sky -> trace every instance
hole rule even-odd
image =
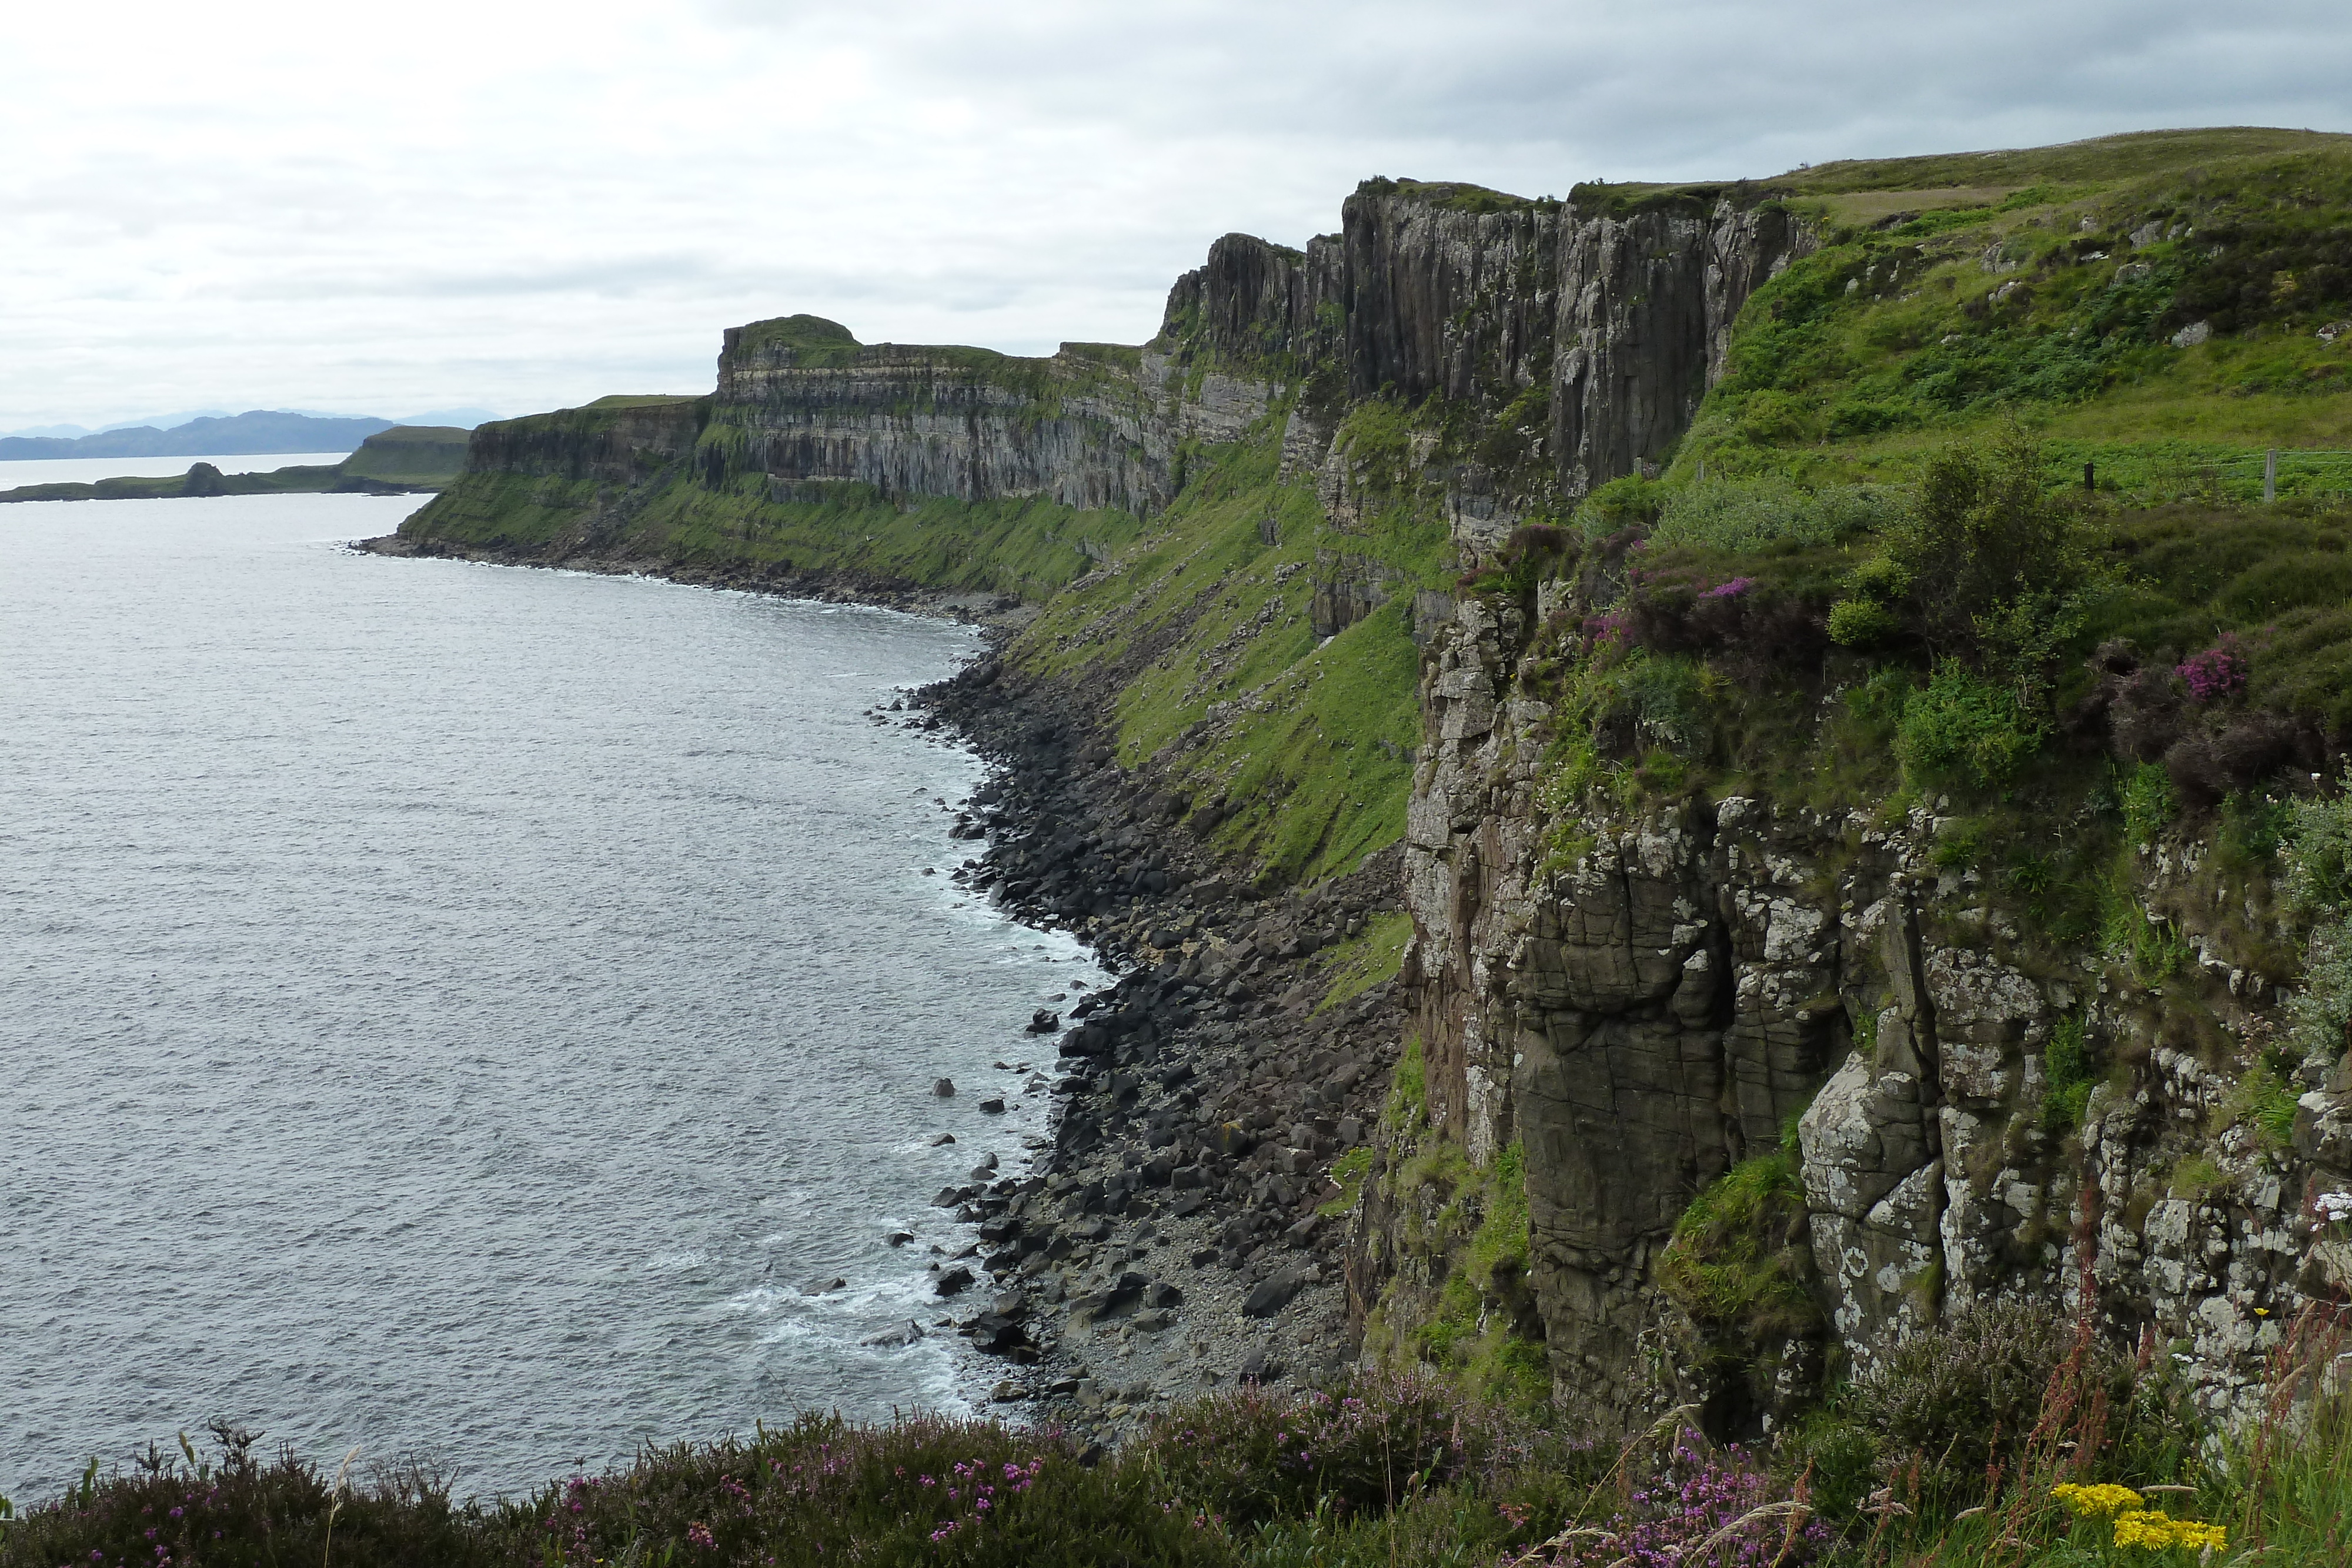
[[[1371,175],[1465,180],[1527,195],[1562,194],[1578,180],[1764,175],[1838,158],[2034,145],[2132,130],[2244,123],[2352,131],[2352,25],[2340,0],[1978,0],[1967,5],[1895,0],[1606,0],[1286,5],[1284,1],[670,0],[666,5],[415,0],[391,10],[251,1],[120,0],[93,13],[46,5],[12,16],[0,136],[0,430],[65,422],[92,425],[192,407],[291,407],[385,415],[465,403],[517,414],[621,392],[708,391],[722,328],[802,310],[839,319],[866,341],[962,342],[1038,354],[1065,340],[1142,341],[1157,329],[1167,286],[1222,233],[1243,230],[1294,245],[1337,227],[1342,198]]]

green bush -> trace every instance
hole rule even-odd
[[[222,1424],[215,1427],[220,1457],[201,1460],[183,1436],[179,1458],[152,1448],[132,1472],[100,1476],[94,1459],[78,1487],[50,1505],[35,1507],[0,1528],[0,1565],[26,1568],[71,1563],[85,1568],[112,1568],[133,1563],[188,1565],[332,1561],[342,1568],[404,1568],[425,1563],[439,1568],[471,1568],[508,1561],[488,1541],[480,1512],[451,1504],[445,1478],[418,1465],[372,1469],[362,1477],[331,1476],[288,1451],[268,1463],[251,1456],[256,1435]]]
[[[1946,660],[1923,688],[1913,693],[1905,703],[1895,746],[1906,784],[1915,789],[1956,786],[1980,791],[1996,790],[2007,784],[2041,746],[2041,729],[2027,719],[2011,690],[1980,678],[1957,661]]]
[[[1986,449],[1957,444],[1932,455],[1925,465],[1917,498],[1885,532],[1881,561],[1857,576],[1855,597],[1888,598],[1887,589],[1906,595],[1909,620],[1940,658],[1968,658],[2023,691],[2037,690],[2058,647],[2081,626],[2098,572],[2095,534],[2071,498],[2046,491],[2041,451],[2013,426]]]
[[[1806,1210],[1798,1157],[1790,1147],[1776,1147],[1770,1153],[1743,1161],[1706,1188],[1682,1216],[1660,1263],[1660,1278],[1667,1293],[1703,1330],[1730,1333],[1752,1351],[1759,1343],[1817,1327],[1820,1316],[1809,1291],[1810,1271],[1802,1228]]]
[[[1848,598],[1834,602],[1828,614],[1827,628],[1831,641],[1843,647],[1865,649],[1883,643],[1897,631],[1899,623],[1894,612],[1883,604],[1872,599]]]
[[[1492,1477],[1510,1459],[1524,1437],[1497,1409],[1472,1403],[1436,1377],[1417,1373],[1397,1377],[1373,1377],[1341,1392],[1297,1395],[1249,1387],[1192,1402],[1158,1419],[1139,1439],[1122,1469],[1148,1473],[1150,1492],[1183,1517],[1212,1519],[1234,1531],[1328,1509],[1343,1517],[1381,1511],[1430,1488]]]
[[[2286,842],[2294,820],[2292,803],[2242,791],[2232,791],[2223,799],[2216,843],[2226,865],[2244,873],[2268,868]]]
[[[1573,515],[1573,526],[1589,539],[1604,539],[1629,528],[1649,526],[1657,518],[1664,490],[1657,482],[1628,475],[1598,486],[1583,499]]]
[[[2319,925],[2305,945],[2304,978],[2288,1009],[2293,1040],[2306,1055],[2331,1061],[2343,1055],[2352,1030],[2352,915]]]
[[[2315,915],[2340,913],[2352,907],[2352,768],[2348,768],[2335,794],[2295,803],[2286,837],[2290,849],[2289,892],[2302,908]]]
[[[2294,804],[2286,837],[2289,894],[2314,925],[2305,946],[2303,982],[2289,1005],[2292,1039],[2305,1055],[2332,1061],[2343,1054],[2352,1030],[2352,769],[2348,769],[2334,795]]]

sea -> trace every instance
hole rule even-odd
[[[973,1238],[933,1197],[991,1155],[1017,1172],[1046,1134],[1052,1040],[1023,1031],[1033,1012],[1106,978],[1070,937],[1028,930],[960,892],[948,873],[978,847],[947,831],[983,768],[958,745],[868,715],[979,653],[975,632],[935,620],[613,577],[356,554],[347,541],[393,531],[415,497],[264,496],[0,507],[0,1492],[26,1507],[80,1477],[226,1421],[328,1465],[427,1458],[465,1495],[508,1494],[628,1459],[643,1445],[743,1434],[812,1409],[880,1419],[901,1408],[973,1409],[996,1374],[940,1320],[931,1271]]]

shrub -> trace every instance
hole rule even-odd
[[[1826,625],[1830,639],[1838,645],[1864,650],[1883,643],[1897,631],[1898,623],[1893,612],[1874,600],[1848,598],[1832,604]]]
[[[1776,1483],[1738,1448],[1715,1451],[1696,1432],[1683,1431],[1660,1466],[1629,1490],[1621,1508],[1601,1525],[1568,1531],[1553,1541],[1553,1553],[1536,1560],[1558,1568],[1616,1568],[1622,1564],[1688,1564],[1692,1568],[1795,1568],[1817,1561],[1831,1544],[1831,1532],[1811,1515],[1810,1499]]]
[[[1601,541],[1633,528],[1648,528],[1657,517],[1663,497],[1663,487],[1655,482],[1630,475],[1599,486],[1578,506],[1571,525],[1589,540]]]
[[[1977,659],[2022,689],[2033,688],[2056,648],[2079,622],[2095,570],[2092,534],[2070,501],[2044,491],[2041,450],[2014,426],[1986,450],[1957,444],[1933,455],[1925,465],[1917,500],[1886,532],[1882,550],[1888,580],[1903,581],[1913,622],[1938,656]],[[1858,597],[1887,597],[1863,591]]]
[[[1128,1465],[1150,1474],[1154,1493],[1189,1517],[1220,1518],[1231,1529],[1247,1529],[1276,1518],[1330,1509],[1344,1514],[1376,1513],[1430,1488],[1496,1475],[1522,1450],[1528,1438],[1494,1408],[1475,1405],[1433,1375],[1418,1372],[1367,1378],[1341,1392],[1297,1395],[1249,1387],[1193,1402],[1154,1421]]]
[[[2058,1020],[2044,1051],[2045,1095],[2041,1113],[2043,1129],[2053,1135],[2063,1135],[2080,1125],[2097,1079],[2090,1059],[2087,1024],[2078,1013]]]
[[[153,1449],[132,1473],[100,1477],[94,1459],[77,1490],[0,1528],[0,1563],[51,1565],[69,1562],[90,1568],[131,1564],[326,1561],[329,1553],[344,1568],[403,1568],[420,1563],[467,1568],[500,1560],[483,1539],[478,1516],[451,1505],[444,1477],[415,1465],[374,1469],[355,1486],[286,1452],[268,1464],[250,1457],[256,1435],[218,1424],[219,1459],[200,1461],[184,1436],[181,1461]]]
[[[1727,671],[1754,688],[1817,660],[1824,643],[1822,612],[1805,601],[1772,591],[1748,576],[1700,587],[1690,582],[1637,578],[1612,614],[1626,646],[1655,653],[1716,655]]]
[[[2352,915],[2325,924],[2313,932],[2305,946],[2303,981],[2288,1004],[2291,1038],[2306,1055],[2331,1061],[2342,1055],[2352,1038]]]
[[[2173,676],[2155,668],[2137,668],[2116,678],[2106,709],[2111,747],[2117,757],[2136,763],[2158,761],[2181,735],[2185,720],[2185,702]]]
[[[1885,1353],[1849,1387],[1848,1402],[1854,1419],[1879,1439],[1882,1454],[1891,1459],[1906,1455],[1925,1461],[1921,1484],[1929,1501],[1942,1507],[1972,1500],[1996,1461],[2012,1469],[2056,1375],[2076,1346],[2076,1325],[2044,1302],[2016,1301],[1978,1306],[1921,1331]],[[2128,1382],[2128,1364],[2105,1350],[2094,1350],[2095,1380],[2121,1394]]]
[[[2287,838],[2290,848],[2288,885],[2291,895],[2305,911],[2319,915],[2352,909],[2352,768],[2348,768],[2334,796],[2298,802],[2294,808]]]
[[[1224,1545],[1209,1521],[1175,1509],[1152,1476],[1131,1465],[1088,1466],[1057,1431],[1015,1432],[994,1424],[919,1416],[875,1427],[852,1427],[836,1416],[809,1416],[747,1444],[731,1441],[650,1451],[627,1469],[552,1485],[506,1519],[506,1559],[586,1565],[630,1561],[812,1565],[850,1560],[944,1563],[1006,1568],[1044,1562],[1109,1565],[1143,1561],[1205,1566],[1228,1560]]]
[[[2232,697],[2243,690],[2249,678],[2249,667],[2232,635],[2225,633],[2218,646],[2198,653],[2179,664],[2175,671],[2197,702],[2209,703]]]
[[[2252,1125],[2266,1146],[2278,1153],[2292,1150],[2293,1127],[2298,1107],[2299,1089],[2267,1061],[2258,1061],[2242,1076],[2224,1106],[2233,1119],[2241,1119]]]
[[[2294,820],[2291,802],[2274,800],[2267,796],[2242,790],[2231,793],[2222,800],[2218,846],[2225,859],[2235,867],[2249,871],[2269,866],[2284,843]]]
[[[2199,732],[2184,737],[2165,752],[2164,768],[2183,799],[2194,810],[2205,810],[2232,793],[2250,790],[2295,758],[2299,737],[2297,726],[2275,713],[2254,713],[2242,716],[2217,733]]]
[[[1753,1350],[1760,1340],[1812,1328],[1820,1319],[1809,1291],[1810,1268],[1802,1226],[1806,1208],[1796,1157],[1778,1147],[1767,1155],[1745,1160],[1708,1186],[1681,1217],[1659,1266],[1665,1291],[1703,1330],[1734,1333]]]
[[[2041,730],[2027,721],[2012,692],[1978,677],[1957,661],[1946,660],[1924,688],[1913,693],[1905,703],[1895,746],[1907,784],[1912,786],[1960,785],[1979,790],[1994,790],[2005,785],[2041,745]]]

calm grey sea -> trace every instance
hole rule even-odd
[[[225,1415],[327,1461],[423,1451],[455,1466],[460,1492],[518,1489],[653,1440],[711,1437],[814,1406],[873,1416],[907,1404],[950,1405],[989,1374],[949,1334],[892,1351],[860,1343],[936,1308],[927,1291],[928,1248],[968,1239],[929,1197],[991,1150],[1015,1166],[1046,1107],[992,1063],[1051,1054],[1019,1028],[1051,994],[1099,976],[1079,949],[962,903],[945,875],[963,853],[943,813],[980,776],[968,755],[860,715],[974,652],[972,632],[924,620],[626,580],[352,555],[339,541],[392,530],[414,499],[294,496],[0,507],[0,1492],[36,1501],[80,1471]],[[985,1088],[1010,1092],[1002,1117],[974,1108]],[[801,1286],[838,1274],[846,1290],[812,1297]]]

